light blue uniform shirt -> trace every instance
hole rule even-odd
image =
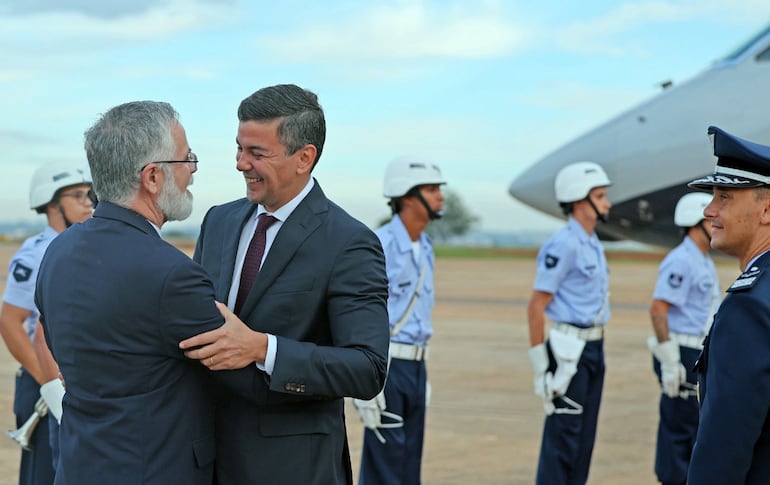
[[[33,339],[36,323],[40,314],[34,302],[34,295],[36,280],[40,264],[50,242],[59,234],[48,225],[43,232],[26,240],[10,260],[9,269],[3,301],[31,312],[23,325],[31,341]]]
[[[394,342],[418,345],[425,345],[432,335],[431,313],[435,302],[433,287],[434,275],[434,253],[430,239],[424,233],[419,236],[419,260],[415,258],[411,240],[404,225],[396,214],[390,222],[375,231],[384,250],[389,291],[387,306],[391,331],[395,325],[402,317],[414,293],[420,274],[421,267],[424,261],[425,273],[420,294],[406,323],[398,334],[390,338]]]
[[[548,239],[541,248],[537,257],[537,272],[533,289],[553,294],[553,299],[545,309],[545,313],[552,321],[570,323],[583,327],[606,324],[610,316],[609,301],[609,271],[602,245],[594,232],[590,236],[575,219],[570,217],[567,224]]]
[[[718,276],[712,258],[707,254],[703,254],[690,237],[685,237],[682,243],[669,252],[660,264],[658,276],[653,298],[672,304],[667,314],[669,331],[698,336],[705,335],[721,300]]]

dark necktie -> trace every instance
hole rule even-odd
[[[256,229],[248,247],[244,260],[240,277],[240,281],[234,311],[234,313],[238,314],[249,293],[259,271],[266,245],[266,232],[269,227],[278,220],[273,216],[263,213],[259,217]]]

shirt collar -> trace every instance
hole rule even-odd
[[[702,254],[700,250],[694,241],[690,236],[685,236],[683,243],[687,249],[687,250],[691,252],[696,251],[701,254]]]
[[[391,227],[400,252],[404,253],[412,251],[412,241],[405,226],[399,216],[396,213],[391,220]]]
[[[272,215],[277,219],[282,222],[286,220],[302,201],[307,196],[314,186],[314,178],[310,177],[304,188],[295,197],[278,209],[271,213],[265,209],[263,205],[259,203],[256,215],[257,217],[264,212]]]
[[[48,238],[53,238],[57,236],[58,232],[49,225],[47,225],[43,232],[44,236]]]
[[[147,221],[155,230],[160,237],[161,235],[161,229],[153,222],[148,219],[147,220]]]
[[[749,271],[750,268],[755,264],[757,260],[767,253],[770,250],[766,250],[759,254],[751,260],[749,261],[744,270],[744,272]]]
[[[570,216],[568,220],[568,228],[577,234],[579,239],[583,243],[592,243],[598,242],[598,238],[595,232],[593,232],[589,235],[582,226],[574,217]]]

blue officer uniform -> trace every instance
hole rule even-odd
[[[26,240],[11,259],[3,301],[30,311],[24,327],[32,341],[39,313],[34,303],[34,291],[37,274],[41,260],[49,244],[59,234],[49,225],[43,232]],[[49,419],[47,415],[38,422],[30,441],[31,451],[22,450],[19,478],[20,485],[39,485],[52,484],[54,480],[54,471],[51,447],[49,443]],[[14,409],[17,427],[23,425],[33,412],[35,404],[40,397],[40,386],[22,366],[17,372],[14,401]]]
[[[729,234],[733,225],[727,224],[721,230],[734,241],[736,256],[748,261],[742,273],[730,287],[717,312],[696,366],[698,377],[701,408],[700,420],[687,477],[688,485],[723,484],[770,484],[770,297],[770,252],[765,241],[758,241],[757,255],[750,253],[751,247],[741,248],[748,240],[763,239],[767,228],[759,223],[759,207],[754,205],[756,222],[749,220],[740,224],[738,233]],[[770,147],[743,140],[712,126],[708,128],[717,162],[714,173],[690,183],[691,187],[708,189],[719,187],[730,204],[730,188],[770,187]],[[750,211],[728,214],[728,218],[751,217]]]
[[[698,425],[699,407],[695,390],[697,379],[693,368],[702,348],[703,337],[707,332],[720,301],[719,279],[713,261],[709,255],[702,252],[691,238],[687,237],[661,261],[653,298],[670,304],[667,317],[670,338],[679,343],[681,361],[687,372],[686,382],[680,389],[680,397],[673,398],[661,393],[659,408],[660,417],[655,460],[655,472],[659,481],[665,484],[677,484],[686,482],[688,467]],[[653,367],[660,382],[661,376],[660,363],[653,357]]]
[[[768,348],[770,335],[770,252],[765,252],[747,265],[747,269],[727,290],[727,295],[720,306],[696,367],[700,386],[701,416],[688,476],[688,484],[770,484],[770,352]]]
[[[555,233],[541,248],[537,257],[537,270],[534,289],[552,294],[553,299],[544,311],[551,321],[567,325],[566,330],[581,337],[588,335],[585,347],[578,363],[577,372],[572,379],[565,395],[555,400],[556,412],[546,417],[543,433],[536,482],[541,485],[586,483],[595,437],[605,371],[602,331],[610,316],[609,302],[609,272],[603,248],[595,233],[589,235],[575,219],[570,217],[566,226]],[[556,364],[549,349],[551,373],[555,370]]]
[[[420,278],[421,267],[425,272],[418,297],[405,324],[396,335],[391,335],[389,372],[384,389],[387,412],[403,417],[403,426],[378,429],[387,442],[381,443],[370,428],[365,430],[359,481],[359,485],[386,484],[412,485],[420,483],[420,474],[425,422],[427,377],[425,361],[427,357],[427,344],[432,335],[431,312],[435,303],[433,287],[434,275],[434,254],[431,241],[423,232],[415,243],[410,238],[404,225],[398,215],[394,215],[391,221],[375,231],[381,242],[384,251],[389,285],[388,310],[391,331],[406,312]],[[394,423],[387,415],[382,415],[383,424]]]

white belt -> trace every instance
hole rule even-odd
[[[703,344],[704,338],[703,336],[687,334],[673,332],[669,331],[669,338],[677,342],[681,346],[693,349],[700,350],[703,348]]]
[[[604,330],[604,326],[597,325],[584,328],[561,322],[553,322],[551,327],[565,334],[575,336],[582,340],[589,341],[595,341],[603,339]]]
[[[428,357],[428,346],[422,346],[407,344],[392,342],[390,342],[389,354],[391,358],[414,361],[426,361]]]

